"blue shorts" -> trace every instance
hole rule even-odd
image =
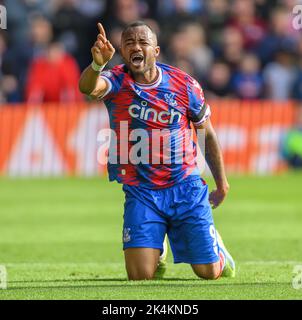
[[[204,264],[213,263],[219,261],[219,255],[215,229],[210,204],[208,200],[208,186],[197,176],[189,176],[186,180],[171,187],[167,188],[154,190],[128,185],[124,185],[125,199],[123,235],[123,246],[124,250],[128,248],[135,248],[142,247],[159,249],[162,253],[165,234],[169,235],[168,236],[175,263]]]

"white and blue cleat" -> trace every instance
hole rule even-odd
[[[225,277],[234,278],[235,276],[236,265],[234,260],[226,248],[224,244],[220,235],[216,229],[216,233],[218,244],[225,256],[225,265],[223,270],[221,274],[221,277]]]
[[[166,259],[167,261],[168,246],[167,239],[167,235],[166,235],[164,240],[163,247],[163,251],[159,258],[159,262],[156,270],[154,275],[154,279],[162,279],[165,273],[167,268],[167,264]]]

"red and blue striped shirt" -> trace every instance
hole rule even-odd
[[[184,72],[174,67],[165,64],[157,63],[159,75],[156,81],[151,84],[139,84],[132,78],[125,65],[119,65],[107,71],[102,72],[100,76],[108,83],[108,91],[100,98],[104,101],[109,114],[110,126],[115,135],[111,142],[109,150],[108,172],[110,181],[116,180],[121,183],[154,189],[168,187],[180,182],[190,176],[199,176],[196,158],[196,145],[190,138],[190,123],[197,125],[202,124],[210,115],[210,108],[205,102],[203,91],[197,81]]]

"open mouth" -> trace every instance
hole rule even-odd
[[[141,54],[135,53],[137,54],[134,54],[132,55],[130,60],[133,65],[137,67],[141,65],[141,64],[144,60],[144,56]]]

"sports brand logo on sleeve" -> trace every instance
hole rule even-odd
[[[100,75],[107,77],[107,78],[111,78],[113,75],[114,74],[110,71],[104,71],[100,73],[102,74]]]

